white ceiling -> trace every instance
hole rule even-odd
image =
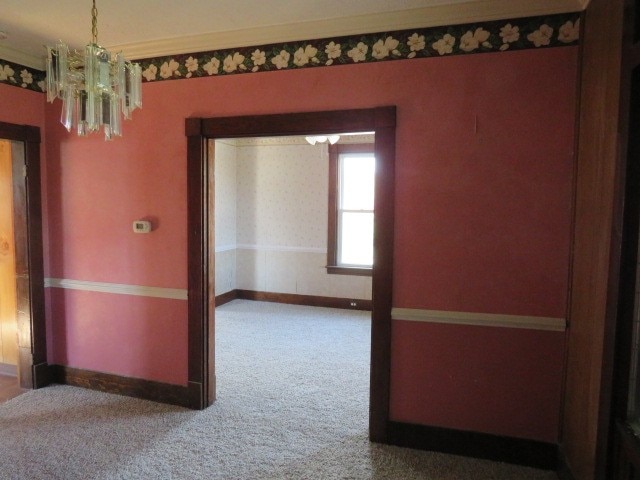
[[[578,11],[584,8],[587,0],[307,0],[97,0],[99,44],[114,50],[121,50],[131,59],[280,42],[461,23]],[[0,0],[0,32],[6,32],[7,39],[0,33],[0,58],[36,68],[43,68],[44,46],[61,39],[73,47],[81,47],[91,39],[91,0]]]

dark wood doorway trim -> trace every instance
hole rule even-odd
[[[18,338],[18,374],[22,388],[39,388],[50,384],[49,369],[47,363],[44,299],[42,223],[41,202],[40,151],[40,131],[38,127],[0,122],[0,139],[22,142],[24,146],[24,163],[19,159],[13,159],[14,230],[16,253],[16,279]]]
[[[233,117],[199,118],[186,118],[185,131],[187,137],[188,243],[188,383],[191,407],[201,409],[211,405],[215,399],[214,334],[214,263],[212,243],[214,232],[210,225],[213,214],[213,192],[210,180],[211,173],[205,145],[209,139],[270,136],[326,134],[350,132],[375,132],[376,171],[375,194],[374,254],[370,389],[370,440],[380,442],[387,442],[389,422],[391,314],[392,300],[395,138],[396,107],[380,107],[367,109]]]
[[[640,240],[640,139],[637,134],[640,124],[640,5],[636,2],[617,0],[606,4],[610,12],[595,21],[608,24],[612,39],[617,33],[616,46],[621,39],[620,71],[615,73],[618,83],[610,82],[610,90],[619,92],[619,104],[609,108],[618,108],[617,126],[609,131],[610,140],[617,148],[617,156],[610,160],[616,167],[613,189],[613,226],[611,230],[611,250],[609,268],[608,299],[605,323],[605,346],[603,354],[603,375],[601,401],[599,407],[600,418],[596,456],[596,474],[608,478],[636,478],[640,472],[640,445],[637,434],[637,428],[630,427],[638,417],[637,402],[630,403],[630,391],[635,388],[630,378],[638,379],[637,364],[633,352],[636,348],[634,335],[637,311],[640,307],[637,294],[639,269],[638,265]]]

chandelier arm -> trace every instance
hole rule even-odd
[[[98,13],[96,5],[96,0],[93,0],[93,5],[91,13],[92,15],[92,43],[96,45],[98,44],[97,37],[98,39],[97,17]]]

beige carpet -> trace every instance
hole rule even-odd
[[[245,301],[234,301],[217,309],[217,351],[218,399],[214,406],[200,412],[66,386],[55,386],[30,392],[0,405],[0,479],[390,479],[557,480],[555,473],[480,460],[371,444],[367,441],[368,389],[369,319],[366,313]]]

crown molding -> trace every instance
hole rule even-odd
[[[35,56],[16,49],[5,46],[0,46],[0,59],[17,64],[43,71],[45,70],[45,65],[44,54],[41,56]],[[42,51],[44,52],[44,46]]]
[[[218,32],[143,42],[107,46],[113,51],[122,51],[128,58],[137,59],[192,53],[221,49],[226,49],[293,41],[389,31],[393,31],[505,19],[574,12],[584,9],[583,3],[587,0],[542,0],[535,2],[528,0],[489,0],[481,2],[472,1],[378,14],[372,14],[284,25],[278,25],[223,32]]]

